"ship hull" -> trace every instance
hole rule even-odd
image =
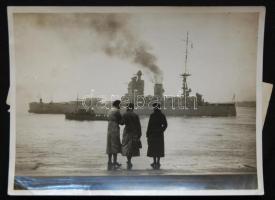
[[[71,112],[73,112],[73,108],[74,106],[68,103],[44,103],[32,102],[29,104],[29,108],[28,112],[32,113],[41,114],[63,114]]]
[[[211,116],[215,117],[224,116],[236,116],[236,107],[234,103],[221,103],[217,104],[209,104],[201,106],[199,106],[195,109],[191,108],[187,109],[179,108],[174,109],[170,108],[166,108],[162,109],[163,113],[168,116]],[[73,110],[74,106],[69,104],[55,103],[47,104],[41,103],[43,104],[37,103],[30,103],[30,107],[29,111],[30,113],[45,114],[61,114],[72,113],[74,109]],[[149,115],[153,112],[151,108],[145,108],[143,109],[135,109],[135,112],[140,115]],[[107,115],[108,111],[108,109],[102,109],[99,108],[95,109],[96,114],[105,115]],[[74,118],[71,116],[69,116],[70,119]]]
[[[169,109],[166,108],[162,109],[162,112],[167,116],[195,116],[199,117],[202,116],[219,117],[236,116],[236,109],[235,104],[231,103],[233,104],[212,104],[201,106],[195,109],[191,108],[187,109],[180,108],[182,109],[176,108],[178,109],[173,109],[169,108]],[[136,109],[135,112],[140,115],[149,115],[152,113],[152,109]]]

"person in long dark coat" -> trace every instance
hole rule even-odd
[[[122,117],[120,113],[120,105],[121,101],[119,100],[117,100],[113,102],[113,106],[111,110],[109,111],[108,116],[108,124],[107,141],[107,145],[106,152],[108,155],[108,166],[107,168],[108,170],[115,169],[121,166],[121,164],[117,162],[117,154],[122,152],[121,151],[120,133],[120,129],[119,125],[122,125]],[[113,157],[113,161],[112,163],[112,159]]]
[[[140,151],[141,145],[140,138],[142,134],[141,131],[141,126],[139,116],[135,113],[134,112],[134,104],[130,102],[127,106],[127,111],[123,114],[122,119],[125,126],[123,133],[122,144],[122,155],[127,157],[127,169],[131,169],[132,165],[131,161],[132,157],[140,156]]]
[[[154,111],[150,116],[146,134],[148,143],[148,147],[147,156],[149,157],[153,157],[153,162],[151,165],[153,169],[159,169],[160,167],[160,157],[164,157],[164,132],[168,126],[167,121],[165,115],[161,112],[159,103],[153,103]]]

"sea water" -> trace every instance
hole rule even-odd
[[[237,107],[237,117],[167,117],[168,127],[165,133],[165,157],[161,159],[161,168],[163,174],[216,174],[239,173],[256,173],[256,111],[255,107]],[[107,121],[82,121],[66,120],[64,115],[60,114],[35,114],[27,113],[17,113],[16,120],[16,159],[15,176],[78,176],[101,175],[110,175],[111,172],[107,172],[106,138],[107,136]],[[141,139],[142,143],[141,156],[133,158],[133,170],[148,171],[150,174],[150,166],[152,159],[146,156],[147,150],[146,130],[148,123],[148,117],[141,117],[142,135]],[[118,160],[122,165],[122,170],[126,168],[126,158],[118,154]],[[125,126],[121,126],[121,135],[124,127]]]

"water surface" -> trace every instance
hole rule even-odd
[[[168,123],[168,127],[165,133],[165,158],[161,159],[162,166],[162,170],[155,173],[169,174],[213,174],[236,173],[245,173],[256,172],[256,135],[255,116],[256,112],[255,108],[241,107],[237,107],[237,117],[167,117]],[[18,114],[16,120],[16,176],[78,176],[101,175],[111,175],[106,171],[107,155],[105,154],[106,146],[107,122],[103,121],[74,121],[66,120],[64,115],[36,114],[27,113],[23,114]],[[134,170],[139,170],[141,175],[154,173],[150,168],[151,158],[146,157],[147,145],[145,134],[149,117],[141,118],[142,130],[142,142],[141,157],[133,158]],[[126,159],[119,154],[118,159],[123,165],[122,167],[125,168]],[[127,171],[123,174],[127,175]]]

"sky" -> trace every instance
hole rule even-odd
[[[14,46],[14,52],[16,75],[16,93],[17,107],[24,110],[28,108],[28,103],[32,101],[38,101],[41,96],[45,102],[52,101],[69,101],[90,94],[92,89],[94,95],[103,95],[108,97],[112,94],[121,96],[127,92],[127,84],[132,76],[140,69],[143,73],[143,78],[145,82],[145,95],[153,94],[154,82],[162,82],[166,95],[177,95],[181,88],[182,81],[180,74],[184,72],[185,52],[185,39],[188,31],[190,42],[187,65],[187,70],[191,75],[188,79],[188,85],[192,90],[191,96],[197,92],[203,95],[204,99],[209,102],[230,102],[235,93],[237,101],[256,101],[256,76],[258,17],[258,13],[194,13],[176,12],[143,13],[65,13],[17,13],[13,14]]]

